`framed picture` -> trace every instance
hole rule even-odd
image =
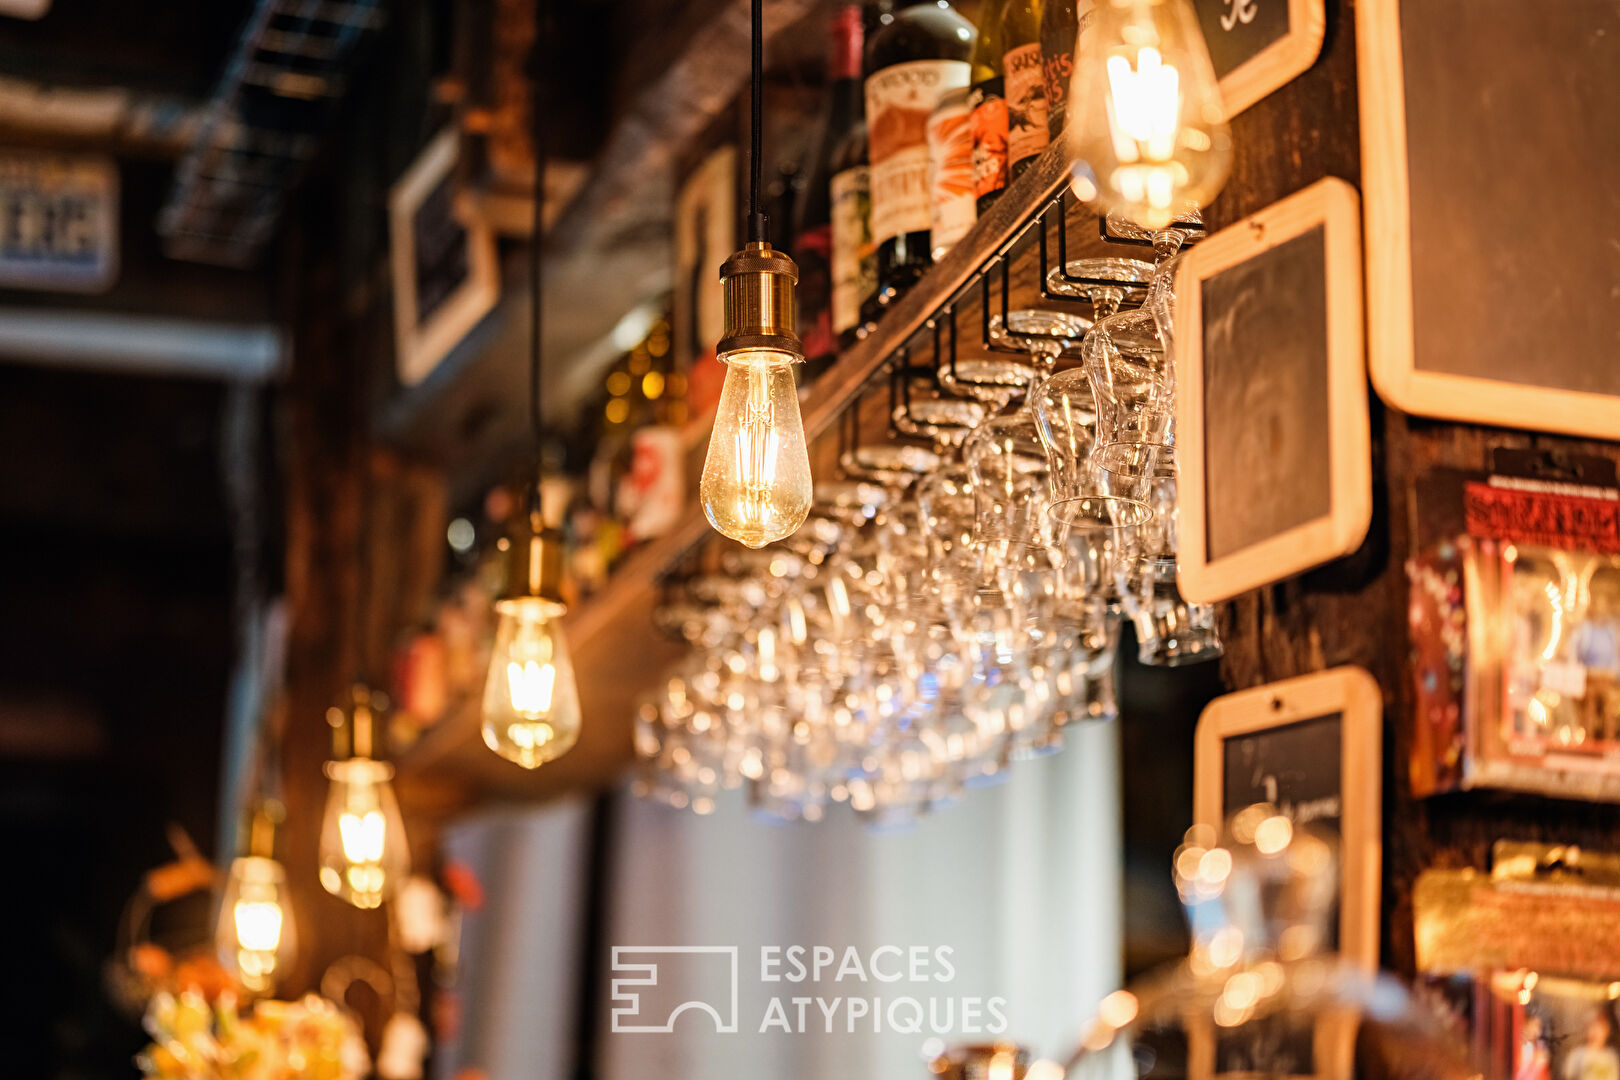
[[[1611,439],[1620,438],[1620,364],[1614,364],[1614,299],[1620,285],[1620,190],[1608,170],[1591,167],[1593,119],[1620,115],[1620,7],[1607,0],[1481,6],[1476,0],[1361,0],[1356,4],[1364,195],[1366,199],[1370,367],[1377,392],[1395,407],[1415,414]]]
[[[1337,952],[1372,971],[1378,966],[1380,923],[1382,697],[1378,685],[1366,671],[1352,665],[1222,696],[1209,705],[1200,718],[1195,735],[1194,813],[1197,823],[1219,828],[1230,815],[1254,803],[1267,802],[1297,822],[1313,824],[1338,835],[1340,855]]]
[[[1324,0],[1194,0],[1228,116],[1234,116],[1308,70],[1319,56],[1324,41],[1326,18]]]
[[[1419,877],[1413,893],[1418,990],[1489,1074],[1524,1080],[1588,1080],[1620,1074],[1620,1020],[1615,1007],[1620,995],[1620,860],[1614,854],[1551,844],[1499,841],[1493,847],[1491,870],[1432,868]]]
[[[1330,177],[1210,237],[1185,255],[1177,280],[1177,452],[1180,465],[1180,588],[1189,601],[1212,604],[1355,551],[1366,535],[1372,512],[1371,454],[1364,354],[1359,199],[1349,183]]]
[[[496,246],[492,231],[481,222],[465,220],[456,193],[457,132],[450,127],[433,139],[389,193],[389,209],[396,340],[396,368],[401,384],[412,387],[424,380],[496,305],[500,291]]]
[[[1414,496],[1437,511],[1426,517],[1407,565],[1412,649],[1408,672],[1415,707],[1409,774],[1413,792],[1421,796],[1474,787],[1518,790],[1563,799],[1620,802],[1620,485],[1613,460],[1601,455],[1565,457],[1555,472],[1537,450],[1497,450],[1489,472],[1432,471],[1415,481]]]

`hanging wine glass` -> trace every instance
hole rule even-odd
[[[1138,260],[1115,257],[1097,257],[1072,260],[1047,272],[1046,291],[1054,296],[1090,302],[1093,309],[1093,323],[1118,312],[1129,290],[1145,287],[1153,275],[1154,265]]]

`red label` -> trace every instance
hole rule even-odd
[[[1620,554],[1620,493],[1609,489],[1507,481],[1494,483],[1466,482],[1464,496],[1467,533],[1472,536],[1538,544],[1554,548]]]
[[[1006,186],[1008,166],[1008,109],[1006,99],[999,94],[993,95],[975,92],[972,101],[971,124],[973,140],[973,161],[975,194],[980,197],[999,191]]]

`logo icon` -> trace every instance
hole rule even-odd
[[[716,1033],[734,1033],[738,1030],[739,954],[738,946],[616,946],[612,948],[611,1031],[615,1033],[673,1033],[677,1019],[688,1011],[705,1012],[713,1019]],[[661,965],[660,958],[677,956],[689,958],[680,963]]]

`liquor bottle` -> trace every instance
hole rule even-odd
[[[1040,36],[1040,0],[1007,0],[1002,16],[1001,33],[1003,51],[1004,85],[1008,118],[1007,158],[1009,183],[1017,179],[1047,147],[1049,139]]]
[[[928,176],[927,120],[945,93],[970,83],[970,59],[976,38],[975,28],[944,0],[903,0],[895,6],[892,20],[874,35],[867,49],[865,95],[871,171],[872,233],[877,245],[878,303],[888,304],[914,284],[931,264],[931,201]]]
[[[849,349],[876,320],[878,284],[876,250],[871,229],[871,193],[866,122],[860,120],[835,151],[833,175],[830,182],[831,220],[831,323],[840,351]]]
[[[980,32],[972,58],[972,80],[969,101],[973,134],[976,207],[981,216],[1000,195],[1007,183],[1007,145],[1008,127],[1007,104],[1004,92],[1003,50],[1001,42],[1001,18],[1007,0],[986,0],[981,9]]]
[[[969,90],[960,88],[945,94],[929,119],[927,134],[930,158],[930,184],[932,204],[931,234],[932,256],[936,262],[975,224],[976,216],[972,149],[971,111],[968,105]]]
[[[1041,45],[1049,138],[1053,143],[1061,139],[1066,119],[1066,109],[1072,83],[1074,59],[1079,55],[1078,40],[1085,24],[1091,21],[1092,0],[1045,0],[1041,23]]]
[[[807,364],[802,377],[812,379],[833,362],[838,349],[832,317],[832,182],[835,172],[835,157],[854,127],[861,123],[863,109],[861,71],[864,34],[861,6],[848,3],[837,10],[832,18],[829,63],[829,98],[820,140],[798,208],[793,256],[799,267],[799,329]]]

